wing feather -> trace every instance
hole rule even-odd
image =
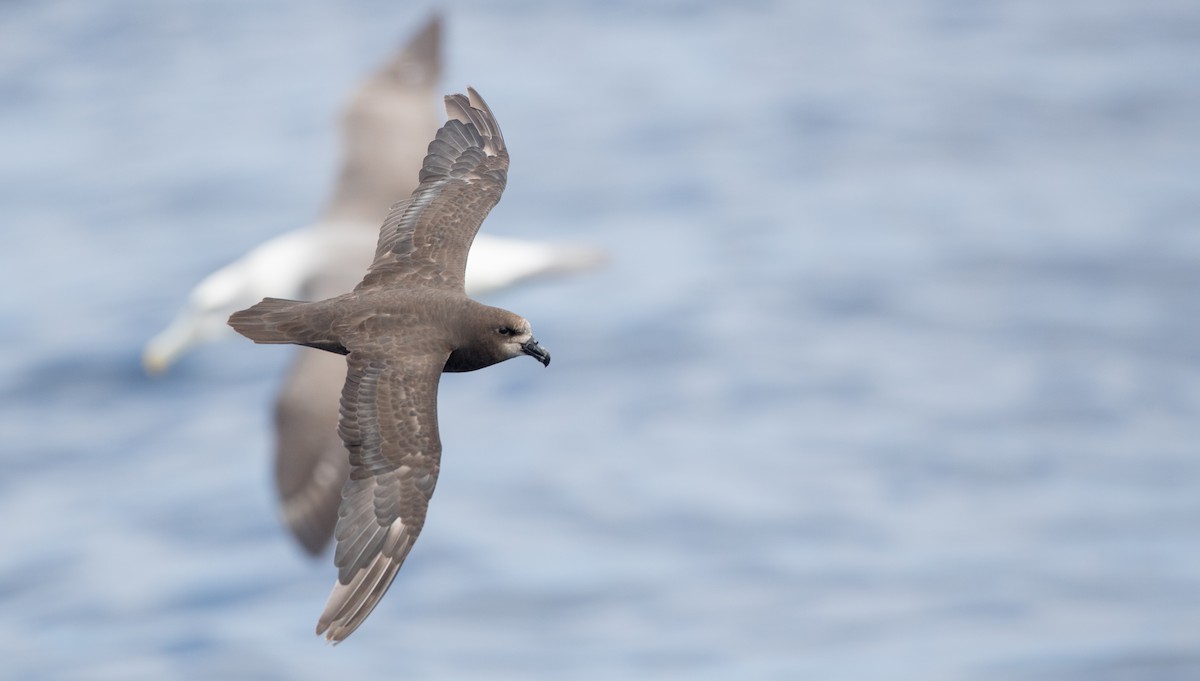
[[[335,535],[337,542],[334,561],[340,573],[317,625],[317,633],[334,642],[343,640],[361,624],[387,590],[421,530],[439,470],[441,444],[437,428],[436,401],[438,383],[447,355],[366,357],[356,350],[347,355],[347,376],[342,395],[339,433],[349,452],[350,474],[344,488]]]
[[[499,200],[507,181],[508,154],[501,132],[490,109],[476,91],[468,87],[468,95],[457,94],[446,96],[447,120],[430,144],[419,175],[420,184],[409,198],[393,205],[382,227],[374,261],[358,289],[402,285],[413,285],[462,290],[467,257],[472,242],[483,220]]]

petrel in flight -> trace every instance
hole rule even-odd
[[[365,620],[387,590],[421,530],[438,474],[441,448],[435,409],[440,373],[477,370],[520,355],[529,355],[548,366],[551,355],[534,340],[529,322],[515,313],[474,302],[464,292],[464,275],[469,248],[484,218],[498,201],[506,183],[509,158],[500,129],[489,107],[473,88],[466,95],[456,94],[444,98],[449,119],[432,140],[411,197],[394,205],[382,225],[375,256],[364,278],[352,292],[314,303],[270,298],[230,316],[229,323],[236,331],[258,343],[291,343],[345,355],[348,369],[342,392],[338,432],[349,453],[350,477],[343,488],[335,533],[338,577],[316,630],[334,643],[345,639]]]

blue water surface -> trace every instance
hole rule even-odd
[[[496,234],[604,246],[613,260],[603,272],[514,290],[490,299],[529,318],[555,359],[549,370],[521,360],[442,381],[443,473],[423,535],[386,599],[356,635],[335,649],[311,633],[335,575],[330,559],[307,561],[279,527],[270,480],[270,404],[289,350],[232,341],[201,348],[160,380],[142,375],[138,353],[200,278],[265,239],[319,216],[337,166],[336,114],[351,89],[425,19],[431,6],[390,1],[81,1],[0,3],[0,332],[0,677],[18,679],[452,679],[1193,680],[1200,676],[1200,4],[1168,0],[966,3],[940,0],[817,2],[447,2],[447,92],[475,85],[497,112],[513,157],[507,192],[484,229]]]

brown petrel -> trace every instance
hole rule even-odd
[[[229,317],[234,330],[258,343],[292,343],[345,355],[348,368],[342,394],[338,432],[349,453],[350,476],[344,487],[335,531],[338,578],[316,628],[332,642],[342,641],[364,621],[387,590],[421,530],[438,474],[441,448],[436,417],[437,390],[441,373],[477,370],[520,355],[529,355],[548,366],[551,356],[534,340],[529,322],[515,313],[474,302],[464,292],[464,274],[468,251],[482,221],[498,201],[506,183],[509,158],[501,132],[489,107],[470,87],[466,96],[457,93],[444,98],[449,119],[430,144],[419,177],[420,183],[410,198],[393,206],[382,227],[374,260],[363,279],[351,293],[313,303],[269,298]]]

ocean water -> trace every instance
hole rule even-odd
[[[524,360],[442,380],[443,473],[422,537],[382,605],[348,642],[333,648],[311,633],[335,575],[330,559],[307,561],[279,527],[270,482],[270,403],[289,351],[233,340],[199,349],[162,379],[142,375],[140,346],[171,317],[194,282],[266,238],[314,219],[325,200],[337,159],[334,117],[351,88],[427,17],[430,6],[374,2],[100,1],[0,3],[0,332],[0,677],[18,679],[633,679],[1192,680],[1200,676],[1200,5],[1164,0],[1033,2],[445,2],[448,92],[475,85],[497,112],[513,157],[508,190],[484,228],[493,234],[600,245],[614,257],[603,272],[511,290],[488,300],[528,316],[555,359],[549,370]]]

